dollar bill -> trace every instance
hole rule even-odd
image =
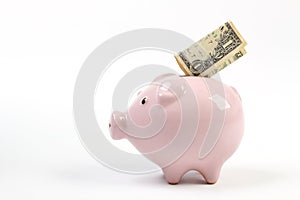
[[[180,67],[186,75],[195,76],[210,77],[221,70],[229,65],[241,57],[246,54],[245,47],[247,43],[237,30],[231,21],[229,21],[212,32],[205,37],[201,39],[197,42],[193,44],[188,48],[178,53],[175,58]]]

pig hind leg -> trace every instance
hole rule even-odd
[[[220,174],[221,166],[215,165],[208,165],[208,167],[204,167],[198,168],[197,172],[198,170],[202,175],[208,184],[214,184],[216,183],[218,179]]]

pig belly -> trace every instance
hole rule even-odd
[[[163,168],[164,175],[167,181],[171,184],[177,184],[185,173],[191,170],[195,170],[202,174],[207,183],[212,184],[218,180],[221,168],[223,164],[235,151],[239,145],[243,134],[244,122],[241,101],[239,95],[232,88],[212,79],[208,79],[196,77],[188,77],[187,80],[194,92],[198,103],[199,119],[199,125],[196,136],[193,142],[186,152],[177,160],[168,166]],[[211,123],[213,102],[208,98],[211,96],[211,92],[216,87],[223,87],[224,89],[225,98],[231,107],[224,110],[224,122],[217,139],[206,156],[201,158],[199,156],[205,140],[210,136],[209,128]]]

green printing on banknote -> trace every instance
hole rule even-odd
[[[235,27],[232,22],[228,22],[223,25],[195,43],[188,48],[178,53],[175,57],[179,65],[184,72],[188,75],[210,77],[221,70],[241,57],[246,54],[245,47],[247,43],[239,33]]]

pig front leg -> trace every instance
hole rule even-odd
[[[165,168],[163,168],[164,177],[169,184],[174,185],[179,183],[183,175],[185,174],[186,170],[173,166],[169,166]]]

